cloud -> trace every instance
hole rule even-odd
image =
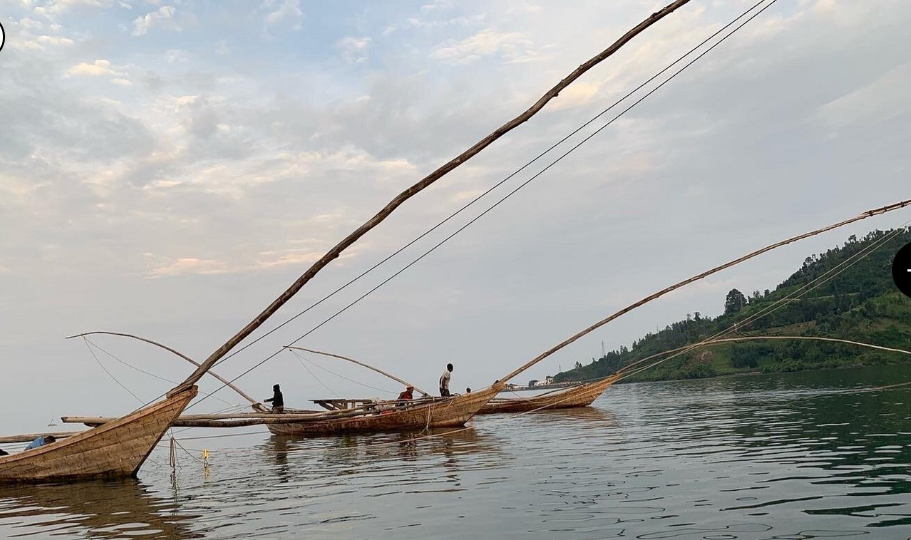
[[[596,98],[599,94],[600,86],[596,83],[576,81],[574,84],[563,90],[548,109],[551,112],[577,107],[587,104]]]
[[[181,63],[185,63],[189,60],[189,56],[188,52],[184,50],[174,49],[170,49],[165,52],[165,57],[167,62],[171,64]]]
[[[880,122],[911,113],[911,103],[908,99],[908,89],[911,85],[911,62],[889,71],[867,85],[822,106],[817,117],[832,129],[841,129],[873,121]]]
[[[57,36],[41,35],[31,39],[23,39],[17,43],[19,48],[30,50],[38,50],[42,51],[47,50],[48,47],[68,47],[73,46],[75,42],[71,39],[65,37]]]
[[[521,33],[515,32],[498,32],[488,28],[481,31],[461,41],[450,40],[437,47],[430,55],[432,59],[455,64],[462,64],[474,62],[484,57],[495,56],[500,56],[510,61],[526,61],[534,58],[535,54],[532,50],[532,42]]]
[[[116,74],[108,60],[99,59],[90,64],[83,62],[76,65],[68,69],[66,72],[66,77],[88,76],[92,77],[103,76],[112,76]]]
[[[370,37],[355,38],[350,36],[342,39],[336,43],[336,47],[342,51],[343,58],[350,63],[364,63],[367,59],[367,53],[372,41]]]
[[[199,274],[204,275],[224,273],[228,271],[226,263],[220,261],[208,259],[201,259],[190,257],[182,257],[175,260],[165,260],[157,263],[149,272],[149,277],[155,277],[174,276],[184,274]],[[150,254],[145,254],[149,257],[154,257]]]
[[[448,10],[453,8],[453,4],[452,0],[436,0],[428,4],[425,4],[420,7],[420,13],[429,13],[439,11]]]
[[[174,18],[177,12],[176,8],[169,6],[161,6],[158,10],[150,12],[143,16],[137,17],[133,22],[134,29],[132,33],[133,36],[141,36],[147,34],[153,27],[158,26],[174,30],[178,30],[181,28],[174,23]]]
[[[262,6],[265,9],[272,9],[265,15],[265,22],[267,27],[282,26],[288,26],[293,30],[299,30],[302,26],[302,21],[304,14],[300,6],[300,0],[284,0],[275,8],[275,0],[266,0]]]
[[[59,15],[73,8],[105,8],[113,5],[113,0],[54,0],[43,6],[37,6],[33,9],[35,13],[49,18],[56,15]]]

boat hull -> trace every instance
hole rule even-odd
[[[403,410],[394,409],[380,413],[333,419],[325,419],[302,422],[275,424],[267,424],[268,429],[275,435],[308,436],[316,436],[355,433],[418,430],[429,428],[462,426],[504,387],[504,383],[497,383],[492,386],[480,391],[445,399],[439,399],[426,403],[416,403]]]
[[[491,414],[527,412],[539,410],[587,407],[610,386],[619,379],[619,375],[613,375],[603,379],[573,387],[561,391],[543,395],[524,398],[493,399],[481,408],[477,414]]]
[[[0,483],[29,483],[67,481],[100,478],[117,478],[134,476],[165,432],[197,393],[197,388],[193,386],[161,401],[101,426],[35,449],[0,457]]]

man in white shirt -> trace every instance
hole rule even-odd
[[[447,366],[446,371],[444,371],[439,381],[439,385],[440,395],[443,397],[447,397],[451,395],[449,389],[449,385],[451,377],[451,373],[453,370],[453,366],[450,362]]]

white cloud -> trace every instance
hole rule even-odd
[[[166,61],[171,64],[182,63],[187,62],[189,58],[189,54],[183,50],[172,49],[166,51],[165,54]]]
[[[85,76],[112,76],[116,74],[114,70],[111,67],[111,63],[107,60],[99,59],[90,64],[83,62],[76,65],[68,69],[66,72],[66,77]]]
[[[123,87],[130,87],[134,84],[128,79],[124,78],[113,78],[109,80],[113,84]]]
[[[175,8],[171,6],[161,6],[158,10],[150,12],[143,16],[138,17],[133,21],[134,29],[132,33],[133,36],[141,36],[147,34],[154,26],[161,25],[166,22],[173,20],[177,12]],[[180,29],[172,25],[166,25],[174,29]]]
[[[504,12],[508,14],[517,13],[539,13],[544,10],[543,6],[524,3],[521,6],[513,7]]]
[[[290,26],[292,30],[300,30],[301,24],[304,14],[300,6],[300,0],[282,0],[281,4],[267,13],[265,20],[267,26],[273,26],[286,25]],[[274,7],[275,0],[266,0],[263,4],[263,8],[270,9]]]
[[[190,257],[184,257],[174,260],[163,258],[157,261],[149,273],[149,277],[157,277],[172,276],[184,274],[200,274],[204,275],[215,274],[220,274],[228,272],[228,266],[225,262],[209,259],[202,259]],[[154,257],[150,254],[145,254],[149,257]]]
[[[911,112],[911,103],[908,99],[908,89],[911,84],[911,62],[893,69],[865,86],[826,104],[819,110],[818,117],[831,128],[840,129],[873,121],[879,122],[900,116]]]
[[[516,32],[498,32],[488,28],[481,31],[461,41],[448,41],[436,48],[429,56],[433,59],[453,63],[469,63],[490,56],[499,55],[511,61],[526,61],[534,58],[535,54],[531,49],[532,43],[524,34]]]
[[[436,0],[428,4],[425,4],[420,7],[420,11],[423,13],[427,13],[451,9],[453,6],[452,0]]]
[[[597,97],[600,89],[600,85],[588,82],[576,82],[563,90],[547,109],[552,112],[576,107],[587,104]]]
[[[367,53],[372,41],[370,37],[355,38],[350,36],[342,39],[336,43],[336,47],[342,51],[342,55],[348,63],[364,63],[367,59]]]

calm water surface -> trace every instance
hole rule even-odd
[[[902,367],[615,386],[590,408],[525,415],[479,417],[466,430],[431,434],[386,434],[305,440],[280,438],[247,429],[244,436],[198,439],[225,431],[194,430],[177,433],[182,446],[177,474],[172,478],[165,446],[157,450],[136,481],[0,489],[0,538],[271,538],[344,539],[405,538],[706,539],[911,538],[911,386],[876,390],[879,386],[911,381],[911,368]],[[208,473],[199,459],[202,449],[210,449]]]

